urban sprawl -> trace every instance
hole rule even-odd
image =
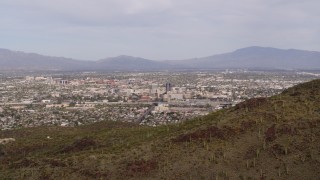
[[[76,126],[106,120],[117,121],[134,122],[144,125],[154,126],[166,124],[179,123],[224,108],[229,107],[250,98],[273,96],[294,85],[319,77],[318,73],[297,72],[293,71],[283,72],[273,72],[234,70],[226,70],[214,72],[138,72],[130,73],[118,72],[110,73],[94,72],[36,73],[0,74],[0,130],[14,129],[23,127],[48,126]]]

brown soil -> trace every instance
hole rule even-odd
[[[72,144],[65,147],[59,152],[61,153],[65,153],[74,152],[90,149],[91,147],[95,147],[97,144],[94,140],[88,137],[84,137],[84,138],[77,140],[73,143]]]
[[[267,142],[271,142],[275,140],[276,138],[276,128],[274,123],[273,125],[266,130],[265,135],[265,139]]]
[[[157,168],[157,162],[154,160],[135,160],[137,161],[129,162],[127,165],[126,172],[128,176],[134,176],[143,174],[147,174],[151,171]]]

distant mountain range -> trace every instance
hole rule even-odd
[[[13,51],[5,49],[0,49],[0,69],[5,70],[69,70],[73,69],[76,70],[87,69],[89,66],[91,69],[91,63],[93,62],[85,61],[81,61],[68,58],[46,56],[33,53],[28,53],[17,51]]]
[[[41,55],[33,53],[28,53],[4,49],[0,49],[0,70],[111,70],[125,71],[146,70],[163,70],[186,69],[220,69],[231,68],[268,69],[281,69],[290,70],[294,69],[313,70],[320,70],[320,52],[291,49],[286,50],[274,48],[253,46],[253,47],[242,48],[232,52],[200,58],[196,58],[184,60],[175,60],[155,61],[137,57],[127,56],[121,56],[108,58],[96,61],[84,61],[61,57],[54,57]]]

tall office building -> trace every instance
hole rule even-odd
[[[171,83],[167,82],[169,83],[166,83],[165,87],[166,85],[166,93],[170,91],[171,91],[172,87]]]

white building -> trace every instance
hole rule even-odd
[[[51,102],[51,100],[43,100],[40,102],[47,104]]]
[[[26,81],[33,81],[34,79],[34,77],[32,76],[26,76]]]
[[[159,104],[159,105],[155,107],[155,111],[160,112],[169,111],[169,105],[167,104]]]

